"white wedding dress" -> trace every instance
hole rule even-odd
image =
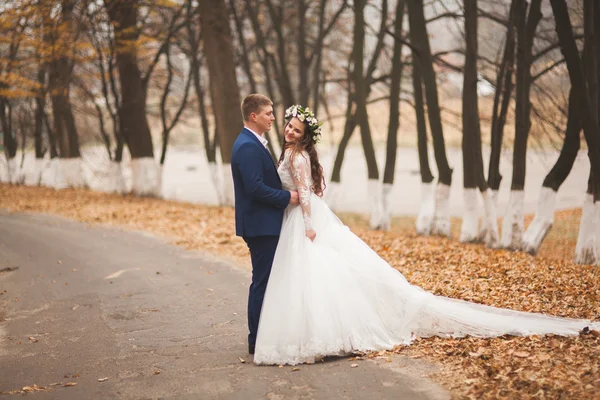
[[[346,354],[356,351],[368,351],[390,349],[399,344],[409,344],[416,337],[440,336],[445,337],[492,337],[507,334],[520,336],[538,334],[576,335],[585,327],[600,331],[600,323],[501,309],[434,295],[410,284],[401,273],[391,267],[339,220],[322,199],[309,190],[312,185],[308,155],[298,155],[291,163],[288,152],[278,169],[284,189],[299,191],[301,206],[289,206],[285,211],[281,234],[265,296],[260,319],[254,359],[255,364],[296,364],[314,361],[321,356]],[[305,235],[306,227],[315,229],[317,236],[313,243]]]

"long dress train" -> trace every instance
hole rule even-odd
[[[290,206],[286,209],[281,234],[264,300],[260,319],[254,360],[255,364],[296,364],[315,361],[317,357],[363,351],[391,349],[397,344],[409,344],[417,337],[439,336],[444,337],[493,337],[507,334],[521,336],[539,334],[576,335],[585,327],[600,331],[600,323],[497,308],[434,295],[408,282],[401,273],[391,267],[342,223],[321,198],[310,191],[312,184],[308,154],[299,154],[291,161],[289,150],[278,170],[285,189],[299,191],[301,206]],[[318,234],[313,243],[305,235],[305,230],[312,227]]]

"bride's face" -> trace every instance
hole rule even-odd
[[[284,133],[286,142],[291,143],[297,143],[304,135],[305,128],[305,124],[298,119],[294,117],[288,123],[285,127]]]

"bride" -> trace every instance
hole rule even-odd
[[[417,337],[439,336],[444,337],[493,337],[507,334],[520,336],[538,334],[576,335],[585,327],[600,331],[600,323],[502,309],[434,295],[410,284],[401,273],[391,267],[342,223],[323,201],[323,174],[315,148],[321,134],[320,125],[310,109],[295,105],[286,110],[284,150],[279,162],[278,172],[285,190],[298,190],[301,205],[290,205],[285,211],[281,232],[265,296],[259,324],[254,360],[255,364],[296,364],[314,361],[324,356],[390,349],[399,344],[409,344]]]

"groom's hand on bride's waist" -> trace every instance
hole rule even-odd
[[[290,203],[291,205],[295,205],[299,204],[299,199],[298,192],[296,191],[290,191],[291,196],[290,197]]]

